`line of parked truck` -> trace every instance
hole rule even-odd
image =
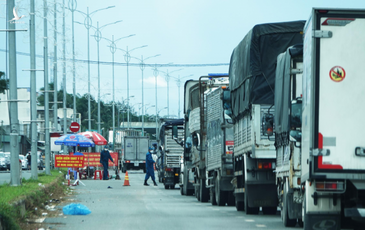
[[[347,9],[313,9],[309,20],[277,23],[260,24],[253,27],[233,51],[228,74],[209,74],[196,80],[186,81],[184,88],[184,117],[183,124],[170,124],[166,126],[169,133],[162,143],[164,158],[174,151],[165,144],[170,140],[175,139],[177,150],[184,158],[179,171],[167,166],[160,172],[166,186],[175,186],[176,180],[169,179],[168,172],[180,177],[180,190],[182,195],[195,195],[200,202],[210,202],[214,205],[233,205],[239,211],[245,210],[247,214],[258,214],[261,208],[263,214],[275,214],[279,206],[284,225],[288,227],[298,224],[306,229],[324,229],[328,230],[346,228],[362,229],[360,223],[365,220],[365,139],[363,134],[365,109],[363,98],[365,91],[365,82],[361,67],[365,62],[365,10]]]

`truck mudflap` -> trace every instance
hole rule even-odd
[[[307,214],[306,217],[303,222],[304,222],[304,229],[327,230],[340,230],[341,223],[341,219],[338,214],[327,214],[321,215],[323,214],[317,215],[319,214]]]
[[[357,217],[365,218],[365,208],[345,208],[344,211],[345,218],[346,217],[358,218]]]
[[[249,198],[248,202],[248,206],[251,207],[276,207],[278,204],[278,199],[276,194],[277,192],[276,185],[274,184],[259,184],[261,185],[253,184],[246,184],[247,188],[245,190],[246,193]]]

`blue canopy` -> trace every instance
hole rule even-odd
[[[86,137],[82,135],[74,134],[66,134],[68,135],[64,135],[57,139],[56,139],[54,143],[57,145],[78,146],[83,147],[94,147],[95,145],[93,141]]]

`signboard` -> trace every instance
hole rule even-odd
[[[84,156],[79,155],[81,156],[59,155],[55,155],[55,167],[62,168],[80,168],[84,167]]]
[[[83,166],[81,167],[85,167],[89,165],[91,167],[102,167],[102,165],[100,162],[100,153],[98,152],[90,152],[92,153],[86,152],[82,152],[82,153],[84,156]],[[110,166],[108,167],[116,166],[118,163],[118,153],[116,152],[110,152],[110,154],[113,159],[114,163],[109,160],[108,165]],[[73,155],[73,153],[70,153],[70,155]]]
[[[72,122],[70,126],[70,131],[74,132],[78,132],[80,128],[80,125],[76,122]]]

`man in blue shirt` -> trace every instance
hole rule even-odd
[[[108,150],[108,146],[105,146],[101,153],[100,154],[100,162],[103,166],[104,169],[103,174],[103,180],[107,180],[109,179],[108,176],[108,164],[109,158],[114,164],[114,162]]]
[[[144,184],[145,186],[149,186],[149,184],[147,182],[150,176],[152,179],[155,187],[156,185],[157,187],[157,183],[155,181],[154,169],[153,165],[155,162],[152,157],[153,148],[151,147],[149,147],[149,151],[146,155],[146,174]]]

